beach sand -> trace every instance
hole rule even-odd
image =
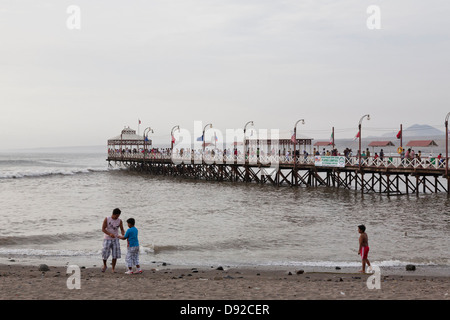
[[[8,264],[0,264],[0,300],[125,300],[129,299],[136,300],[279,300],[450,300],[450,278],[446,275],[406,272],[391,272],[381,270],[380,279],[380,289],[368,289],[367,280],[371,275],[343,270],[305,270],[301,273],[291,268],[256,268],[250,267],[228,268],[224,266],[222,270],[216,266],[197,268],[156,265],[145,268],[142,274],[125,275],[125,267],[118,266],[113,274],[110,267],[102,274],[100,266],[80,268],[80,289],[69,289],[67,283],[72,274],[68,274],[66,266],[49,266],[49,271],[40,271],[38,265],[20,265],[13,262]]]

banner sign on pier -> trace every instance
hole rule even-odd
[[[328,167],[345,167],[345,156],[315,156],[315,166]]]

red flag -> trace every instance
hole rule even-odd
[[[359,130],[354,139],[354,140],[358,139],[360,135],[360,134]]]
[[[396,136],[398,140],[399,139],[400,139],[402,135],[402,130],[400,130]]]
[[[292,143],[294,143],[295,145],[296,141],[295,133],[294,133],[291,138]]]
[[[175,143],[175,139],[173,135],[172,136],[172,143]]]

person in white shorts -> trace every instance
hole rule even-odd
[[[123,226],[122,220],[119,218],[122,211],[118,208],[113,210],[113,211],[111,216],[104,219],[102,227],[102,230],[104,234],[102,253],[103,264],[102,271],[103,273],[107,268],[107,261],[110,255],[112,256],[112,272],[115,272],[115,268],[117,259],[121,258],[121,255],[119,239],[119,228],[123,237],[125,232]]]

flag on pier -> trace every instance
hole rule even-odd
[[[400,130],[397,134],[396,136],[398,140],[399,139],[402,137],[402,130]]]
[[[291,138],[292,143],[296,144],[294,143],[296,143],[296,138],[295,133],[294,133]]]
[[[358,131],[354,139],[352,140],[355,140],[359,138],[360,136],[360,131]]]

